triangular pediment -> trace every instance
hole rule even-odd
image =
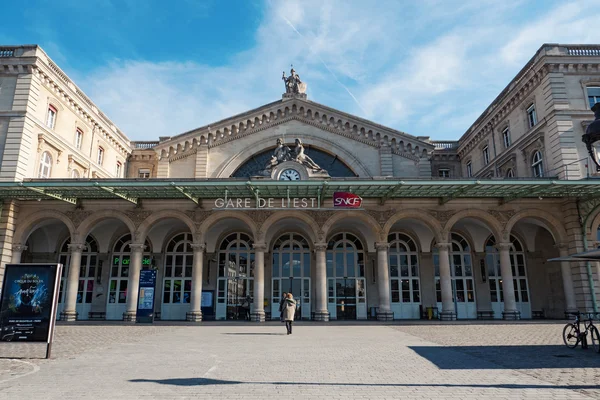
[[[210,147],[215,147],[289,121],[296,120],[316,127],[375,147],[390,146],[393,153],[405,156],[419,158],[425,153],[429,154],[434,148],[433,144],[414,136],[323,105],[318,103],[300,98],[293,98],[280,100],[208,125],[181,134],[162,141],[154,149],[162,155],[177,153],[182,149],[189,149],[200,144],[206,144]]]

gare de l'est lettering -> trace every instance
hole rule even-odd
[[[422,131],[414,135],[308,100],[305,83],[294,69],[283,75],[285,93],[273,102],[190,131],[143,141],[131,141],[39,46],[1,47],[0,140],[5,137],[0,170],[0,274],[7,263],[62,263],[58,316],[64,320],[136,320],[141,270],[156,270],[154,318],[166,320],[250,319],[257,322],[278,318],[281,293],[292,292],[298,303],[297,318],[324,321],[338,319],[496,319],[563,318],[565,311],[597,309],[598,265],[568,260],[570,255],[599,247],[600,216],[594,130],[600,106],[600,46],[544,44],[459,140],[435,140]]]

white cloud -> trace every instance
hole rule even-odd
[[[217,67],[186,61],[186,55],[160,63],[126,60],[112,60],[106,65],[82,76],[81,87],[132,140],[154,140],[159,136],[172,136],[278,99],[283,91],[280,73],[292,63],[308,86],[309,99],[418,135],[429,135],[437,139],[458,138],[502,89],[543,42],[600,42],[600,31],[591,28],[600,18],[591,2],[553,6],[548,4],[546,13],[537,15],[527,8],[530,2],[500,2],[489,0],[451,1],[429,0],[418,3],[403,3],[391,0],[372,2],[338,0],[270,1],[255,35],[255,46],[237,55],[227,65]]]

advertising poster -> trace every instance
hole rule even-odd
[[[146,269],[140,271],[140,277],[137,309],[136,316],[136,321],[141,322],[153,322],[155,291],[155,287],[157,272],[156,270]]]
[[[0,311],[0,341],[50,342],[55,319],[57,292],[57,281],[60,275],[60,264],[45,265],[35,264],[12,264],[6,265],[2,291]]]

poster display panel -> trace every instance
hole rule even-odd
[[[0,299],[0,342],[47,342],[46,359],[50,357],[50,346],[52,341],[57,309],[59,282],[62,266],[61,264],[6,264]]]
[[[140,277],[137,309],[136,316],[136,321],[153,323],[155,294],[155,288],[157,272],[156,270],[145,269],[140,271]]]

